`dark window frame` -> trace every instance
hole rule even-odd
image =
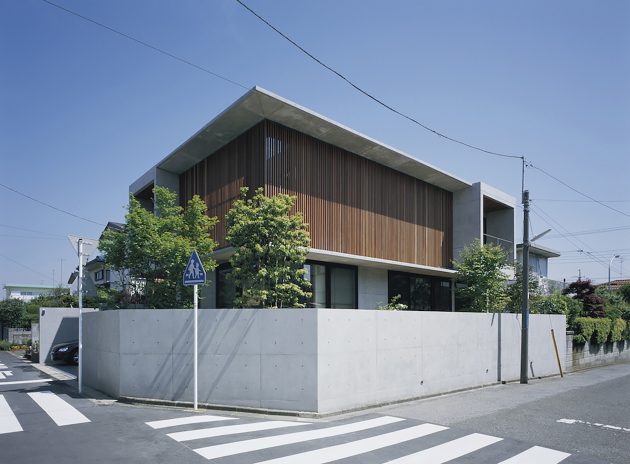
[[[451,294],[453,290],[453,284],[452,280],[445,277],[434,276],[416,273],[393,270],[388,270],[388,302],[393,297],[397,295],[392,293],[392,281],[394,276],[404,277],[408,279],[408,285],[411,290],[411,278],[419,278],[426,279],[430,285],[430,296],[429,294],[430,307],[429,311],[453,311],[453,304],[452,297],[449,296],[447,309],[437,308],[438,296],[438,289],[441,285],[442,282],[449,282],[449,294]],[[422,311],[428,311],[422,309],[411,309],[411,305],[411,301],[399,301],[402,303],[407,304],[410,308],[409,310]]]
[[[325,269],[325,284],[326,288],[325,305],[327,309],[330,309],[332,304],[331,285],[331,273],[330,269],[334,267],[341,268],[350,269],[354,271],[354,306],[358,307],[358,295],[359,291],[358,286],[358,266],[337,263],[333,263],[314,260],[306,260],[304,264],[322,265]],[[215,281],[216,285],[215,292],[215,308],[221,308],[220,303],[224,303],[220,300],[221,288],[222,282],[219,281],[219,272],[231,268],[230,262],[225,262],[218,265],[215,271]]]

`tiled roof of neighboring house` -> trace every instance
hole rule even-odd
[[[630,279],[620,279],[616,280],[611,280],[610,285],[612,290],[613,289],[617,289],[624,285],[629,284],[630,284]],[[597,285],[598,287],[601,286],[608,286],[608,282],[607,282]]]

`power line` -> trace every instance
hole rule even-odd
[[[536,210],[541,211],[539,212],[546,215],[544,216],[548,216],[547,214],[542,211],[538,206],[536,209],[532,208],[531,211],[535,214],[551,227],[555,227],[547,219],[540,214]],[[561,236],[571,243],[575,247],[580,248],[580,246],[570,238],[570,236],[561,233]],[[591,257],[593,261],[594,261],[601,265],[607,269],[607,265],[600,260],[595,257],[587,253],[587,255]],[[549,218],[552,221],[557,224],[558,227],[565,229],[562,225],[558,223],[549,216]]]
[[[11,258],[10,258],[3,254],[0,254],[0,257],[12,262],[29,270],[32,272],[44,277],[47,279],[51,276],[46,275],[45,274],[19,262]]]
[[[58,234],[52,234],[48,232],[41,231],[33,229],[26,228],[14,226],[6,224],[0,224],[0,227],[8,228],[12,229],[41,234],[57,238],[66,238],[66,236]]]
[[[568,235],[575,236],[589,235],[596,234],[614,232],[626,230],[630,230],[630,226],[618,226],[616,227],[612,227],[586,230],[574,232],[567,232]],[[555,235],[550,235],[545,238],[558,238],[562,235],[554,234]]]
[[[295,47],[314,61],[340,78],[356,90],[381,106],[398,115],[408,120],[426,130],[440,137],[468,148],[482,152],[486,154],[500,157],[524,160],[523,156],[502,153],[486,149],[463,141],[447,135],[420,122],[413,117],[406,114],[381,100],[361,87],[349,78],[329,65],[325,63],[277,28],[267,20],[248,6],[241,0],[234,0],[278,34],[289,42]]]
[[[4,184],[0,183],[0,187],[2,187],[17,194],[49,208],[76,218],[101,226],[105,226],[106,225],[80,216],[42,201],[35,198],[10,187]]]
[[[529,166],[535,169],[568,188],[573,191],[584,197],[609,209],[630,218],[630,214],[615,208],[601,201],[594,198],[589,195],[584,193],[568,184],[557,177],[538,167],[530,163],[529,162]]]
[[[62,238],[51,237],[39,236],[24,236],[16,235],[4,234],[0,234],[0,237],[10,238],[17,239],[26,239],[47,240],[65,240]]]
[[[203,66],[199,65],[156,46],[150,44],[126,33],[95,20],[48,0],[40,0],[43,2],[67,13],[98,26],[134,42],[182,63],[239,87],[248,90],[249,88],[242,84],[234,80],[219,74]]]
[[[537,198],[529,200],[531,201],[559,202],[582,203],[597,203],[597,201],[590,200],[568,199],[563,199],[541,198]],[[630,203],[630,200],[598,200],[604,203]]]

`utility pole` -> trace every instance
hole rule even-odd
[[[521,359],[520,384],[528,384],[528,334],[529,312],[529,250],[530,246],[529,237],[529,191],[524,189],[522,199],[524,213],[523,222],[523,252],[522,275],[523,286],[522,293],[522,312],[521,335]]]
[[[77,251],[79,264],[78,269],[78,282],[77,286],[78,290],[78,304],[79,318],[78,325],[79,323],[78,360],[78,391],[80,395],[82,392],[82,376],[83,372],[82,365],[83,356],[82,349],[82,320],[83,298],[83,290],[82,286],[83,282],[83,239],[79,238],[77,243],[78,249]]]
[[[611,265],[615,258],[620,258],[620,255],[618,254],[614,255],[613,255],[609,263],[608,270],[608,291],[612,290],[611,289]]]

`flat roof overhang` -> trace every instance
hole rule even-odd
[[[530,244],[530,253],[549,258],[553,258],[561,256],[560,252],[553,249],[536,244]],[[523,245],[522,243],[516,245],[517,250],[522,252]]]
[[[468,187],[470,183],[391,147],[366,136],[319,114],[256,86],[245,94],[157,164],[155,167],[177,174],[181,174],[219,149],[256,124],[265,119],[273,121],[373,161],[452,192]]]
[[[308,260],[367,267],[400,271],[433,276],[443,277],[451,279],[455,278],[457,272],[451,269],[428,266],[389,260],[324,250],[309,248],[307,259]],[[225,247],[213,252],[212,257],[218,262],[223,262],[227,261],[234,251],[233,247]]]

